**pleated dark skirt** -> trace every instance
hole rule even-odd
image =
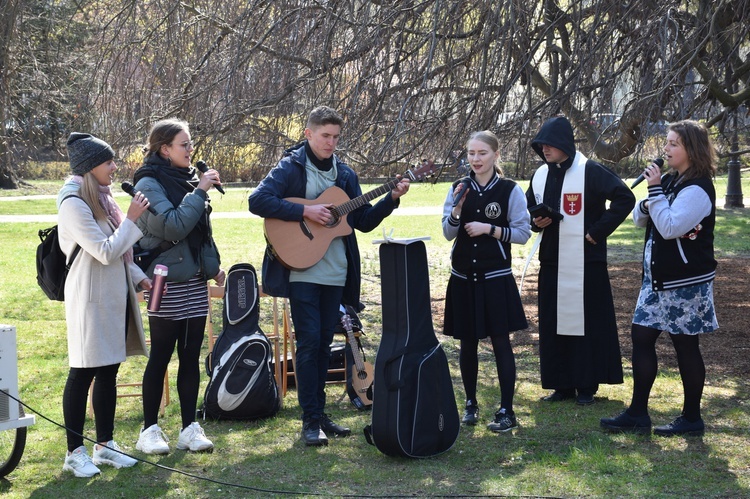
[[[446,293],[444,321],[444,334],[458,339],[474,337],[481,339],[492,336],[507,335],[511,332],[526,329],[528,325],[515,279],[512,275],[503,276],[477,282],[467,280],[451,275],[449,281]]]

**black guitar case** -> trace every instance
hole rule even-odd
[[[437,455],[450,449],[457,439],[460,425],[452,381],[446,356],[435,334],[431,316],[428,267],[425,246],[421,240],[407,244],[381,244],[380,251],[382,290],[382,339],[375,359],[371,426],[364,430],[366,438],[386,455],[422,458]]]

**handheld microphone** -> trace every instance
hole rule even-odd
[[[204,173],[209,169],[208,166],[205,161],[201,160],[199,160],[195,165],[197,169]],[[214,184],[215,189],[222,194],[226,194],[222,187],[220,183],[218,184]]]
[[[131,196],[131,197],[135,197],[136,193],[134,186],[128,181],[124,181],[121,185],[122,190]],[[154,215],[159,215],[153,207],[149,205],[147,210]]]
[[[642,172],[631,185],[631,189],[635,188],[638,185],[644,180],[645,180],[645,176]],[[652,162],[655,164],[660,168],[662,168],[664,161],[662,158],[657,158]]]
[[[461,180],[460,184],[462,185],[462,188],[454,199],[452,207],[456,207],[465,193],[468,189],[470,185],[470,177],[466,177]]]

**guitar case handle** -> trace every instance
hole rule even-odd
[[[372,438],[372,430],[371,425],[366,425],[363,430],[364,436],[368,444],[373,445],[374,447],[375,444]]]
[[[396,350],[393,354],[384,364],[384,374],[386,378],[386,389],[389,391],[394,391],[401,388],[406,385],[402,379],[391,379],[394,377],[386,375],[395,361],[402,359],[404,355],[408,354],[408,349],[404,347]]]

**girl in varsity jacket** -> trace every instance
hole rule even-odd
[[[449,240],[454,240],[451,256],[451,274],[446,292],[444,334],[460,339],[460,367],[466,395],[466,407],[462,422],[474,426],[478,421],[477,383],[478,371],[478,344],[480,339],[489,337],[492,343],[501,390],[501,404],[488,428],[495,432],[504,432],[518,427],[512,406],[516,373],[515,360],[510,341],[510,332],[524,329],[528,327],[517,286],[511,270],[511,243],[524,244],[531,235],[529,216],[523,191],[515,182],[504,178],[496,165],[499,154],[499,141],[490,130],[472,134],[467,144],[467,158],[471,167],[470,175],[452,185],[445,202],[442,221],[444,235]]]
[[[701,435],[705,429],[701,416],[700,405],[705,378],[705,368],[699,345],[699,337],[718,328],[713,299],[713,282],[717,263],[714,258],[715,192],[712,181],[715,170],[715,153],[705,127],[694,121],[686,120],[669,125],[664,153],[671,171],[662,177],[658,166],[652,164],[643,172],[648,184],[648,197],[637,204],[633,213],[635,225],[646,228],[642,285],[632,323],[634,390],[630,407],[617,417],[601,419],[601,425],[609,430],[648,433],[652,430],[648,410],[648,400],[658,367],[655,343],[662,330],[669,334],[677,355],[679,369],[685,393],[681,415],[668,424],[654,427],[654,434],[666,436],[682,434]]]

